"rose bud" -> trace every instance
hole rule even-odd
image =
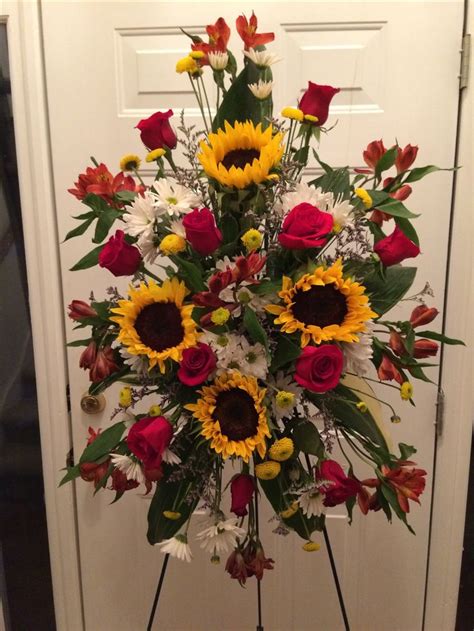
[[[231,512],[240,517],[247,515],[247,507],[251,500],[255,489],[255,483],[253,477],[247,474],[239,474],[232,479],[231,486],[231,495],[232,499],[231,508]]]
[[[142,119],[136,126],[140,131],[141,140],[148,149],[150,151],[160,148],[165,148],[174,149],[177,144],[177,137],[170,124],[169,119],[174,115],[171,109],[166,112],[157,112],[146,119]]]
[[[393,330],[391,330],[389,339],[389,343],[390,347],[395,354],[399,356],[406,354],[406,349],[403,340],[402,336],[397,332]]]
[[[110,237],[109,241],[104,245],[99,255],[99,266],[106,268],[115,276],[129,276],[134,274],[140,266],[142,258],[139,250],[135,246],[131,245],[125,241],[125,233],[121,230],[117,230],[114,236]]]
[[[418,305],[412,312],[410,318],[410,322],[413,328],[423,325],[429,324],[431,322],[435,319],[439,312],[436,308],[432,307],[430,308],[425,305]]]
[[[328,117],[330,104],[332,99],[341,89],[325,85],[319,85],[309,81],[308,86],[299,103],[299,109],[302,110],[305,115],[315,116],[318,120],[312,123],[314,126],[323,126]]]
[[[201,209],[195,209],[184,217],[183,224],[186,234],[186,238],[194,249],[197,252],[203,256],[211,255],[222,243],[222,234],[216,225],[213,213],[206,207]]]
[[[386,152],[382,139],[378,140],[375,140],[368,144],[367,148],[363,152],[363,158],[368,167],[372,170],[374,170],[378,162],[381,158]]]
[[[402,149],[399,146],[397,152],[397,157],[395,161],[395,166],[398,174],[410,168],[417,156],[418,150],[418,146],[413,146],[409,144]]]
[[[182,354],[182,358],[177,375],[180,381],[186,385],[191,386],[195,386],[203,383],[216,368],[216,357],[210,346],[199,342],[196,347],[185,349]]]
[[[337,345],[322,344],[318,347],[308,346],[305,347],[296,362],[296,373],[294,377],[297,382],[302,386],[307,389],[314,392],[325,392],[336,387],[338,385],[343,368],[344,358],[341,350]]]
[[[332,507],[343,503],[350,498],[356,496],[361,487],[360,482],[353,478],[348,477],[340,465],[335,460],[325,460],[315,469],[315,477],[316,481],[327,481],[330,483],[321,486],[319,491],[325,495],[323,503],[328,507]]]
[[[403,377],[395,366],[386,355],[383,355],[382,361],[377,370],[378,375],[379,379],[383,381],[385,380],[389,381],[394,380],[401,384],[403,383]]]
[[[434,341],[422,338],[415,341],[414,345],[414,349],[413,356],[418,359],[436,356],[439,348],[439,345]]]
[[[159,417],[145,417],[134,423],[130,429],[127,438],[127,444],[131,452],[143,462],[145,469],[158,469],[161,465],[163,453],[168,446],[173,435],[173,428],[167,419],[161,416]]]
[[[118,366],[115,362],[113,349],[109,346],[108,346],[98,350],[95,362],[94,363],[90,370],[90,380],[94,383],[99,382],[106,378],[118,370]]]
[[[390,235],[378,241],[374,246],[374,252],[378,254],[379,258],[386,267],[397,264],[408,258],[413,258],[419,255],[420,251],[419,247],[406,236],[397,225],[394,232]]]
[[[97,347],[95,341],[92,340],[86,348],[82,353],[80,357],[79,363],[79,367],[86,370],[92,368],[96,360],[97,354]]]
[[[68,307],[69,311],[68,315],[72,320],[79,321],[84,318],[93,317],[97,316],[97,312],[87,303],[83,301],[79,300],[73,300]]]
[[[317,248],[322,246],[327,242],[328,236],[332,229],[334,223],[333,216],[329,213],[320,211],[317,207],[307,203],[301,203],[296,206],[286,215],[278,238],[280,243],[284,248],[293,249]]]

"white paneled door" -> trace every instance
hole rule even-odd
[[[58,227],[62,236],[75,224],[69,215],[81,212],[77,202],[66,191],[93,156],[115,172],[122,154],[143,152],[135,124],[157,110],[183,110],[188,123],[198,123],[198,113],[188,81],[174,72],[175,61],[188,51],[188,41],[178,27],[197,34],[221,15],[233,26],[236,16],[256,10],[263,31],[275,31],[277,41],[271,45],[284,59],[274,67],[276,110],[294,104],[309,80],[341,87],[332,109],[329,123],[339,123],[320,145],[321,159],[337,166],[361,166],[361,153],[369,141],[382,138],[388,147],[392,142],[419,144],[419,164],[453,165],[457,114],[459,53],[463,2],[220,2],[41,2]],[[341,509],[327,520],[353,631],[412,631],[421,630],[429,533],[430,481],[420,508],[415,505],[409,517],[418,536],[411,535],[401,523],[386,524],[382,515],[357,516],[350,528]],[[107,493],[92,497],[91,487],[79,480],[76,488],[81,576],[86,631],[139,631],[144,630],[162,559],[159,550],[148,545],[145,538],[148,500],[133,491],[112,507]],[[326,551],[305,554],[297,537],[281,538],[273,533],[268,509],[262,518],[267,552],[276,562],[274,571],[267,573],[262,584],[265,631],[334,631],[343,628]],[[192,565],[171,561],[155,628],[170,631],[248,631],[256,626],[256,587],[251,581],[245,590],[225,575],[222,567],[211,566],[196,548]],[[417,221],[424,253],[420,258],[415,291],[421,290],[428,278],[436,295],[432,303],[441,309],[444,285],[452,174],[444,172],[421,181],[409,202],[412,209],[423,214]],[[432,475],[436,388],[424,384],[417,387],[417,408],[404,409],[402,425],[388,427],[394,443],[401,441],[418,445],[417,462]],[[72,273],[67,270],[91,246],[84,237],[61,246],[65,305],[74,298],[87,299],[91,289],[100,297],[114,281],[105,269]],[[87,375],[78,368],[78,350],[69,353],[74,452],[81,453],[89,426],[105,427],[116,401],[114,392],[108,393],[105,412],[91,417],[80,411],[80,396],[88,387]],[[234,35],[229,47],[237,54],[243,46]],[[145,168],[143,178],[152,177]]]

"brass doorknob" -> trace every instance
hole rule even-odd
[[[93,395],[86,393],[82,395],[80,403],[81,408],[85,413],[90,414],[96,414],[100,412],[105,408],[106,402],[105,398],[103,394]]]

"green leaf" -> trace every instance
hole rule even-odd
[[[375,174],[377,177],[381,175],[381,173],[391,168],[394,164],[397,157],[398,151],[398,146],[396,145],[386,151],[384,155],[380,158],[376,165],[375,170]]]
[[[100,252],[104,246],[103,245],[99,245],[88,253],[81,259],[72,267],[71,266],[70,271],[76,271],[90,268],[98,264],[99,256]]]
[[[198,502],[197,496],[192,502],[184,501],[193,484],[193,478],[186,478],[182,480],[173,482],[161,480],[158,484],[148,512],[148,525],[147,538],[149,543],[153,545],[163,540],[170,538],[178,532],[194,510]],[[171,520],[164,517],[163,512],[167,510],[180,511],[181,517],[176,520]]]
[[[101,243],[105,238],[108,234],[110,229],[117,218],[121,217],[122,213],[112,208],[109,208],[100,214],[97,222],[93,243]]]
[[[355,505],[356,501],[356,496],[352,496],[345,502],[349,520],[349,525],[353,524],[352,523],[353,517],[353,509]]]
[[[301,451],[307,454],[315,455],[319,458],[323,458],[325,449],[319,433],[317,429],[313,423],[309,421],[303,421],[297,423],[294,427],[292,435],[295,446]]]
[[[80,470],[79,465],[76,465],[72,467],[67,467],[67,472],[61,480],[58,486],[60,487],[68,482],[73,480],[80,476]]]
[[[234,243],[238,238],[240,231],[239,223],[235,217],[231,214],[224,214],[220,223],[220,228],[222,232],[223,236],[223,240],[225,244]]]
[[[101,197],[95,194],[89,193],[85,197],[82,201],[85,205],[91,208],[97,216],[104,212],[110,209],[110,205]]]
[[[286,364],[292,362],[298,358],[301,353],[301,349],[299,345],[295,344],[288,336],[282,335],[279,339],[277,345],[271,364],[271,371],[274,372]]]
[[[249,286],[249,290],[253,293],[259,295],[276,294],[281,291],[282,285],[281,280],[277,282],[268,280],[263,280],[258,284]]]
[[[385,270],[386,276],[384,281],[377,273],[373,272],[363,281],[367,291],[370,295],[371,308],[377,313],[379,317],[386,313],[400,301],[410,288],[413,283],[416,274],[417,268],[413,267],[406,267],[399,265],[394,265]]]
[[[434,165],[427,165],[427,166],[415,168],[410,171],[408,176],[405,181],[405,183],[415,182],[423,178],[427,175],[434,172],[445,170],[451,170],[449,169],[442,169]]]
[[[94,214],[85,220],[85,221],[75,228],[68,232],[64,240],[65,241],[80,235],[84,234],[88,228],[92,223],[95,219],[95,215]]]
[[[413,454],[417,452],[416,448],[410,445],[405,444],[403,443],[399,443],[399,448],[401,456],[401,460],[409,460],[409,459]]]
[[[465,346],[465,343],[461,340],[453,338],[448,337],[443,334],[432,331],[427,330],[425,331],[416,331],[416,336],[423,337],[429,339],[434,340],[450,345],[461,345]]]
[[[385,202],[379,205],[378,204],[378,209],[394,217],[411,218],[415,218],[420,215],[413,213],[406,208],[402,203],[396,200],[390,199],[390,201]]]
[[[343,195],[344,199],[349,199],[351,194],[350,175],[348,168],[345,167],[340,169],[336,169],[317,178],[308,183],[308,184],[321,188],[325,192],[333,192],[335,196]]]
[[[268,341],[267,336],[258,319],[254,311],[250,307],[246,306],[244,311],[244,315],[243,322],[246,329],[253,341],[262,344],[266,349],[268,346]]]
[[[387,483],[383,482],[380,487],[383,495],[389,504],[392,509],[402,522],[406,525],[408,529],[412,534],[416,534],[413,529],[408,523],[406,513],[404,513],[400,507],[395,491]]]
[[[67,346],[69,347],[73,347],[88,346],[91,341],[91,338],[86,338],[88,339],[82,339],[73,341],[68,343]]]
[[[82,220],[87,219],[91,217],[95,217],[97,215],[92,211],[88,211],[90,212],[83,213],[79,215],[75,216],[73,216],[71,217],[78,220]]]
[[[125,202],[133,202],[139,193],[127,190],[123,190],[123,191],[116,192],[114,196],[118,201]]]
[[[389,195],[389,194],[383,191],[375,190],[367,190],[367,192],[370,196],[372,200],[372,205],[373,207],[377,207],[381,204],[388,200],[392,200],[392,199]]]
[[[168,257],[177,265],[178,269],[177,274],[182,277],[189,289],[190,289],[196,292],[203,291],[207,288],[202,278],[202,274],[198,266],[191,262],[176,255]]]
[[[233,54],[230,50],[227,50],[228,58],[228,63],[225,69],[225,73],[226,72],[232,76],[232,79],[235,79],[237,71],[237,62],[234,55]]]
[[[399,217],[394,217],[395,222],[405,235],[414,243],[419,246],[419,238],[415,229],[411,223],[407,218]]]
[[[321,160],[316,150],[313,147],[313,154],[319,165],[323,168],[326,173],[331,173],[334,169],[329,165]]]
[[[110,453],[118,444],[125,430],[125,422],[119,422],[99,434],[91,444],[86,447],[79,460],[80,463],[93,462]]]

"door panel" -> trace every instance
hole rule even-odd
[[[199,124],[198,112],[187,78],[174,73],[175,61],[188,51],[188,42],[178,26],[197,34],[222,14],[232,27],[235,16],[256,10],[263,31],[275,31],[276,43],[270,46],[284,58],[275,67],[275,112],[297,100],[309,80],[341,86],[328,122],[338,124],[321,142],[320,156],[332,165],[361,166],[361,153],[369,141],[382,137],[388,147],[393,142],[419,144],[419,163],[452,166],[455,138],[462,2],[356,2],[228,3],[43,2],[42,13],[59,235],[74,227],[69,215],[78,213],[78,204],[66,191],[92,155],[116,172],[119,158],[127,152],[144,153],[135,126],[139,119],[161,109],[184,110],[186,124]],[[428,537],[430,481],[420,508],[415,506],[409,518],[418,536],[413,537],[400,522],[388,526],[381,514],[357,515],[349,528],[342,509],[333,510],[328,525],[353,630],[414,631],[421,628]],[[163,556],[145,542],[147,499],[132,492],[110,508],[108,494],[93,496],[90,485],[77,483],[78,521],[86,631],[135,630],[145,626]],[[265,628],[271,631],[337,630],[343,628],[326,551],[311,555],[302,551],[299,538],[274,536],[271,510],[262,506],[265,550],[277,562],[262,583]],[[157,627],[171,631],[242,630],[256,626],[256,588],[251,582],[244,591],[202,555],[197,545],[193,545],[194,561],[191,566],[171,561],[159,611]],[[418,182],[409,207],[423,215],[416,221],[424,254],[417,259],[419,270],[413,293],[422,289],[428,279],[435,293],[433,304],[442,307],[452,175],[447,171]],[[435,387],[416,384],[416,410],[383,391],[386,400],[401,409],[403,423],[389,427],[394,445],[401,441],[418,445],[417,462],[432,475],[434,440]],[[109,285],[126,286],[101,269],[72,273],[68,271],[89,246],[85,238],[61,246],[65,305],[74,298],[87,299],[92,288],[99,298]],[[88,386],[87,375],[77,367],[79,352],[72,348],[69,355],[74,442],[76,454],[84,447],[88,426],[105,427],[117,400],[117,389],[108,391],[106,411],[93,418],[80,412],[79,399]],[[234,35],[229,46],[237,56],[242,47]],[[145,165],[141,175],[148,181],[154,175]],[[319,172],[313,163],[308,174]],[[199,529],[199,516],[192,528]]]

